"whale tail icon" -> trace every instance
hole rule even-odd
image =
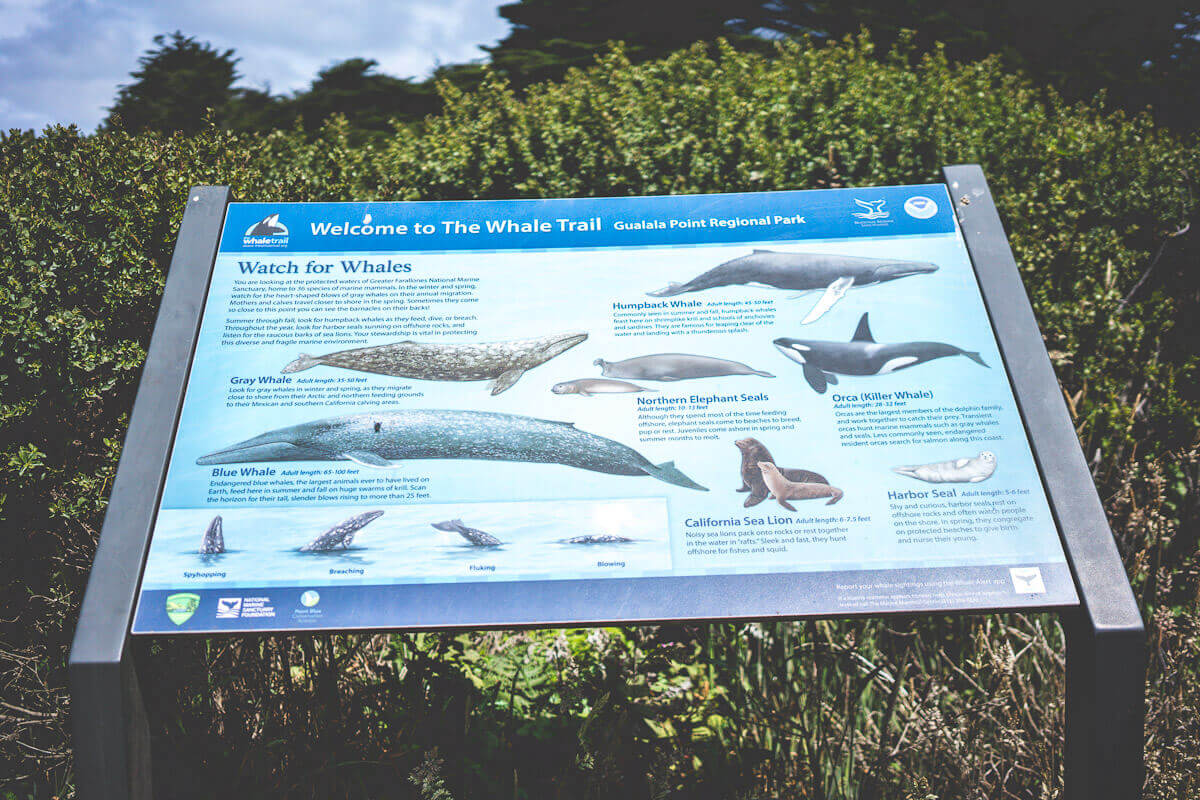
[[[305,353],[301,353],[299,357],[290,363],[281,370],[282,374],[292,373],[308,369],[323,363],[320,359]]]
[[[962,355],[986,368],[991,368],[981,357],[980,352],[968,351],[962,351]]]
[[[667,297],[680,294],[686,291],[684,285],[676,282],[670,282],[667,286],[656,291],[647,292],[646,295],[654,297]]]
[[[646,474],[659,480],[675,485],[700,491],[709,491],[706,487],[699,485],[675,467],[674,461],[644,467]]]

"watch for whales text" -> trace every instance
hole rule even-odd
[[[1076,594],[992,328],[944,185],[720,195],[425,203],[231,204],[227,211],[143,578],[133,633],[482,626],[816,615],[1071,605]]]

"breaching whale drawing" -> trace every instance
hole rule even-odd
[[[387,468],[395,461],[423,459],[464,459],[558,464],[601,473],[635,476],[647,475],[673,485],[707,492],[669,462],[656,465],[633,449],[615,441],[576,429],[574,424],[501,413],[453,410],[409,410],[358,414],[327,418],[273,430],[197,458],[197,465],[282,461],[350,461],[365,467]]]
[[[864,376],[886,374],[944,357],[962,355],[984,367],[988,367],[978,352],[968,351],[946,343],[920,341],[889,344],[878,344],[869,329],[868,314],[864,313],[850,342],[840,342],[778,338],[773,343],[785,355],[803,366],[803,375],[815,391],[823,394],[829,384],[838,384],[837,375]]]
[[[319,356],[303,354],[282,369],[283,374],[296,372],[323,365],[406,378],[443,381],[466,381],[495,380],[490,393],[496,395],[511,387],[523,374],[586,340],[588,333],[573,332],[552,336],[485,343],[463,344],[431,344],[406,341],[391,344],[338,351]]]
[[[331,528],[320,535],[308,544],[299,548],[299,552],[327,552],[339,548],[348,549],[356,533],[368,524],[384,514],[383,510],[376,510],[357,515]]]
[[[870,286],[913,275],[936,272],[938,268],[935,263],[812,253],[790,253],[756,249],[752,253],[721,264],[683,284],[670,283],[667,287],[647,294],[656,297],[665,297],[730,285],[752,285],[804,292],[821,289],[824,293],[800,324],[808,324],[820,318],[842,298],[850,288]]]

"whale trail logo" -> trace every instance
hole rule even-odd
[[[289,238],[289,231],[286,225],[279,221],[279,213],[273,213],[248,227],[243,236],[243,245],[249,247],[281,247],[287,245]]]
[[[854,203],[864,210],[857,212],[852,212],[852,216],[864,220],[880,220],[890,218],[890,212],[885,211],[881,208],[887,203],[885,199],[867,201],[855,198]]]

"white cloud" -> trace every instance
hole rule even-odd
[[[492,44],[507,33],[508,25],[495,11],[504,0],[444,0],[438,3],[421,2],[326,5],[306,0],[292,0],[284,5],[263,0],[211,0],[205,4],[159,3],[149,0],[121,3],[110,0],[0,0],[0,129],[39,127],[53,123],[76,124],[85,130],[94,129],[144,51],[152,46],[153,35],[178,30],[223,50],[231,47],[239,58],[240,84],[283,92],[307,87],[319,69],[355,55],[379,61],[381,71],[403,77],[425,77],[435,65],[480,59],[479,45]]]

